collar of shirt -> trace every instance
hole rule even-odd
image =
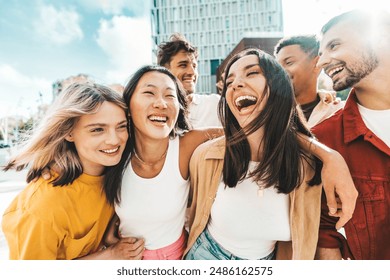
[[[358,107],[358,100],[354,89],[352,89],[345,104],[343,115],[344,137],[344,143],[349,143],[361,136],[363,136],[365,141],[367,141],[371,143],[380,150],[386,154],[390,155],[390,148],[368,128],[366,126],[360,114]]]
[[[191,104],[198,105],[199,105],[200,101],[199,96],[199,94],[197,94],[193,93],[192,95],[191,93]]]

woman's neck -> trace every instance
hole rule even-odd
[[[152,165],[161,161],[166,156],[169,144],[169,137],[162,139],[147,139],[137,140],[141,138],[137,137],[135,143],[135,156],[138,161],[143,164],[148,165]]]
[[[247,139],[249,143],[251,154],[251,159],[249,160],[259,162],[261,159],[263,152],[263,145],[264,145],[263,141],[264,131],[262,127],[255,132],[247,136]]]

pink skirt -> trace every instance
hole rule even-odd
[[[159,249],[153,250],[148,250],[146,248],[143,254],[143,260],[181,260],[187,243],[188,235],[187,231],[183,230],[183,232],[179,239],[173,243],[169,245]]]

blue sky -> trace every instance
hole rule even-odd
[[[0,0],[0,116],[19,114],[28,117],[40,103],[51,103],[52,94],[51,86],[56,80],[83,73],[89,75],[97,81],[107,84],[116,83],[124,84],[129,76],[140,66],[152,62],[149,8],[150,0],[49,0]],[[354,8],[384,7],[390,11],[390,1],[372,0],[283,0],[285,35],[304,33],[317,32],[325,21],[343,11]],[[38,94],[42,92],[42,100]]]
[[[26,111],[33,111],[41,101],[38,93],[42,92],[42,102],[47,103],[51,101],[51,86],[54,81],[82,73],[88,74],[97,81],[104,83],[124,83],[128,75],[141,65],[152,61],[149,21],[149,1],[139,0],[123,0],[115,1],[93,0],[60,0],[56,1],[40,0],[19,1],[15,0],[0,0],[0,117],[6,114],[21,114],[26,115]]]

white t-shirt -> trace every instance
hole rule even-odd
[[[218,116],[218,103],[220,99],[220,96],[216,94],[203,95],[197,94],[192,94],[192,101],[189,106],[189,119],[191,124],[194,129],[202,127],[220,127],[222,126]]]
[[[287,241],[291,240],[290,224],[289,217],[289,195],[278,193],[275,188],[267,188],[263,190],[261,195],[259,195],[259,186],[248,177],[234,188],[225,187],[223,182],[220,183],[215,200],[212,207],[210,220],[207,227],[213,238],[225,249],[237,256],[246,259],[260,259],[270,254],[274,249],[277,241]],[[250,162],[249,171],[254,169],[256,162]]]
[[[179,164],[179,136],[172,140],[170,140],[167,154],[164,165],[160,173],[156,177],[147,179],[137,175],[133,170],[130,162],[124,174],[121,191],[121,203],[115,205],[115,210],[120,219],[119,231],[125,237],[130,237],[145,238],[145,249],[154,250],[167,246],[178,240],[183,231],[189,191],[189,186],[188,181],[183,179],[180,173]]]
[[[367,127],[379,138],[390,148],[390,109],[384,110],[373,110],[366,108],[359,104],[358,103],[358,108],[364,122]]]

